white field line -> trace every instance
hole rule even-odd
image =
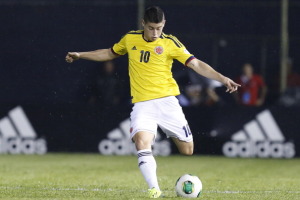
[[[288,191],[280,190],[282,191],[277,190],[271,191],[273,190],[268,191],[261,190],[257,191],[203,191],[203,193],[214,193],[229,194],[249,194],[254,193],[252,194],[257,193],[255,194],[262,193],[260,194],[267,193],[278,193],[282,192],[291,193],[299,193],[300,195],[300,191]]]
[[[289,193],[300,194],[300,191],[294,191],[290,190],[286,191],[276,190],[268,190],[248,191],[228,191],[210,190],[203,190],[203,193],[210,193],[229,194],[257,194],[262,193],[260,194],[271,193],[277,193],[284,192]],[[136,190],[117,190],[110,188],[106,189],[96,188],[92,189],[82,188],[62,188],[52,187],[54,188],[48,187],[44,187],[46,188],[31,188],[37,190],[35,189],[54,191],[88,191],[111,192],[113,191],[118,192],[136,192]],[[20,186],[16,187],[12,187],[0,186],[0,190],[13,190],[30,189],[30,187],[24,187]],[[169,192],[173,192],[173,190],[164,190],[162,191]],[[146,190],[141,191],[144,192],[146,192]]]

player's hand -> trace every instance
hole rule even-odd
[[[230,79],[226,77],[226,80],[225,78],[224,84],[227,88],[226,92],[232,93],[236,91],[237,91],[238,87],[240,87],[242,86],[236,83]]]
[[[76,52],[68,52],[68,55],[67,53],[65,60],[67,61],[65,62],[72,63],[74,61],[79,59],[80,58],[80,54]]]

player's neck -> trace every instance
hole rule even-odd
[[[142,34],[144,40],[147,42],[154,42],[152,41],[145,36],[143,32],[143,36]]]
[[[143,39],[147,42],[152,42],[146,38],[144,34],[143,35]]]
[[[160,38],[162,38],[162,35],[161,35],[157,38],[154,40],[150,39],[146,37],[145,32],[143,32],[142,36],[145,41],[148,42],[155,42],[156,41]]]

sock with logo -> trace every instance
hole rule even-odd
[[[149,188],[153,188],[154,187],[157,189],[159,189],[156,172],[157,165],[153,155],[151,149],[143,149],[145,150],[140,150],[137,152],[138,160],[138,164],[141,172],[143,176],[149,187]]]

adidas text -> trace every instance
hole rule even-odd
[[[9,112],[8,117],[5,117],[0,120],[0,153],[19,154],[23,153],[24,154],[45,154],[47,151],[46,140],[37,138],[35,131],[32,126],[25,114],[22,108],[19,106],[10,111]]]
[[[265,158],[269,157],[278,158],[291,158],[295,156],[296,152],[294,143],[286,141],[284,136],[278,125],[269,110],[264,110],[256,116],[256,119],[249,122],[244,125],[244,129],[239,131],[235,133],[231,136],[232,141],[226,142],[223,146],[222,150],[224,155],[230,157],[256,157]]]

